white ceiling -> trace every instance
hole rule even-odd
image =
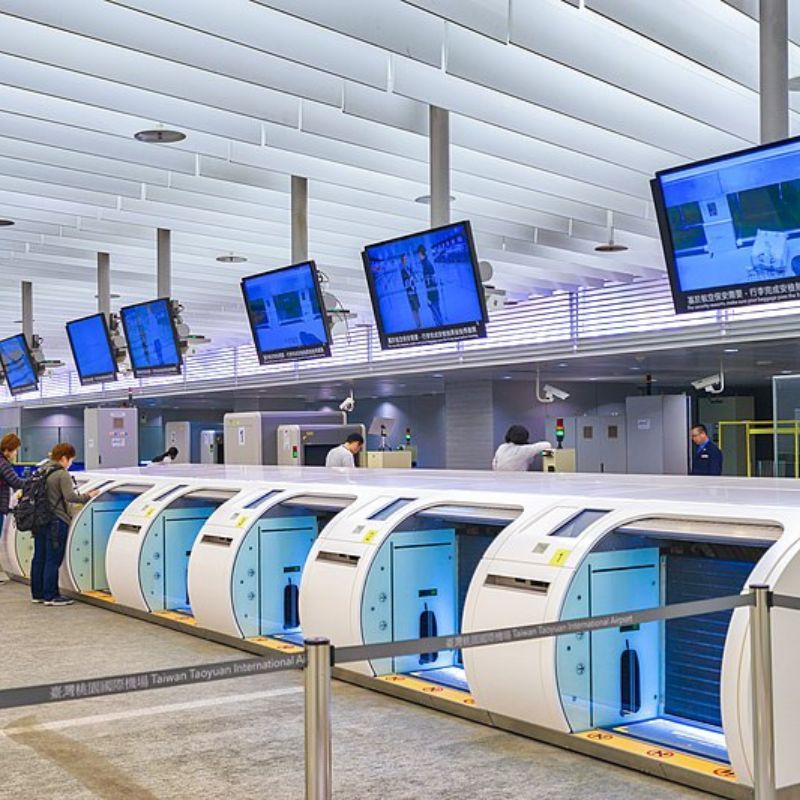
[[[0,336],[19,332],[19,280],[34,281],[35,330],[45,337],[45,354],[67,358],[63,322],[95,311],[96,251],[110,251],[115,306],[155,296],[155,227],[173,230],[173,295],[185,305],[192,329],[226,345],[249,339],[238,289],[240,276],[289,263],[289,175],[309,177],[310,254],[330,280],[329,290],[364,320],[371,316],[359,253],[363,244],[427,227],[428,208],[414,200],[428,191],[427,107],[431,103],[451,110],[453,219],[472,218],[480,257],[495,265],[494,283],[515,297],[662,275],[664,267],[649,195],[648,179],[659,168],[756,143],[758,132],[758,29],[748,0],[672,0],[669,4],[621,0],[185,0],[0,0],[0,215],[17,223],[0,231]],[[186,132],[185,142],[149,146],[131,138],[136,131],[161,125]],[[613,211],[617,239],[630,247],[624,254],[599,255],[592,248],[606,237],[607,211]],[[231,251],[245,256],[247,264],[220,265],[214,257]],[[791,45],[791,75],[800,72],[800,46]],[[800,102],[793,100],[792,129],[800,132]],[[791,19],[792,39],[800,42],[800,19]]]

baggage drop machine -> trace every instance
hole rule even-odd
[[[192,608],[198,626],[255,642],[273,649],[293,651],[302,644],[299,594],[307,557],[320,532],[330,524],[348,517],[351,507],[357,507],[375,492],[357,487],[277,486],[248,491],[227,502],[210,517],[195,545],[189,569],[189,591],[193,601]]]
[[[107,548],[106,569],[110,591],[116,601],[125,606],[153,613],[166,618],[193,624],[192,600],[188,590],[188,567],[195,541],[204,525],[216,509],[248,488],[248,482],[220,481],[178,478],[164,481],[132,501],[115,522]]]

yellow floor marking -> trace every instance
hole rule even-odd
[[[673,749],[621,735],[604,730],[592,730],[579,733],[573,735],[619,750],[646,757],[656,761],[660,761],[732,782],[736,782],[736,776],[729,765]]]
[[[391,675],[378,676],[378,680],[398,685],[411,690],[436,697],[463,705],[476,705],[470,693],[433,683],[408,675],[389,674]]]
[[[195,618],[182,612],[167,610],[165,611],[161,611],[153,612],[155,616],[157,616],[186,624],[186,625],[195,626],[197,625]]]
[[[115,598],[111,594],[107,592],[99,591],[91,590],[93,591],[86,591],[82,592],[83,595],[107,602],[112,603],[116,602]]]
[[[265,648],[278,651],[283,653],[290,654],[302,653],[304,648],[293,643],[265,636],[257,636],[246,639],[246,641],[257,644]]]

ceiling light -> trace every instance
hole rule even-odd
[[[227,255],[221,255],[216,257],[216,261],[222,263],[242,263],[247,262],[248,259],[246,257],[238,255],[232,253]]]
[[[437,378],[443,378],[443,374],[439,373],[435,373],[430,377]]]
[[[430,205],[431,201],[431,194],[426,194],[415,198],[414,202],[427,205]],[[452,204],[456,199],[453,195],[449,195],[449,200]]]
[[[6,227],[14,225],[16,223],[12,220],[8,219],[0,219],[0,227]]]
[[[560,368],[563,368],[568,366],[567,363],[563,362],[559,363],[556,365]]]
[[[726,353],[738,353],[740,349],[736,348],[725,348],[724,351]]]
[[[509,375],[505,375],[504,377],[503,375],[503,380],[511,380],[512,378],[513,377]]]
[[[774,362],[771,360],[759,360],[755,362],[757,366],[771,366]]]
[[[607,219],[608,239],[607,243],[600,244],[594,247],[594,251],[602,253],[607,253],[622,252],[628,250],[628,247],[622,244],[616,243],[614,239],[613,212],[609,210],[607,213]]]
[[[180,131],[160,128],[139,131],[134,134],[134,138],[140,142],[149,143],[176,143],[186,139],[186,134]]]
[[[641,369],[641,367],[637,366],[632,366],[628,368],[632,371],[640,371]]]
[[[781,370],[781,374],[786,375],[792,374],[793,372],[793,370]]]

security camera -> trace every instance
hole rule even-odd
[[[692,385],[696,391],[704,390],[710,393],[718,393],[724,386],[724,379],[722,373],[718,373],[692,382]]]
[[[542,391],[544,396],[548,402],[552,402],[556,399],[564,401],[569,398],[570,394],[566,391],[545,383]]]
[[[355,407],[355,400],[351,389],[350,395],[342,401],[339,406],[340,410],[347,413],[354,411]]]

